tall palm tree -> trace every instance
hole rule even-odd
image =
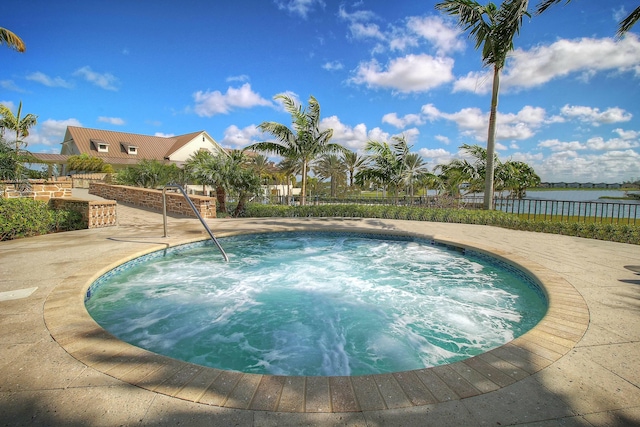
[[[493,209],[493,191],[495,140],[496,121],[500,78],[500,73],[505,64],[508,53],[514,49],[513,38],[519,33],[522,22],[524,16],[529,16],[527,9],[529,0],[506,0],[498,7],[491,2],[484,6],[473,0],[447,0],[437,4],[435,8],[448,14],[457,16],[459,20],[458,25],[466,31],[470,30],[469,36],[475,39],[475,48],[477,49],[482,46],[482,58],[484,66],[493,66],[493,82],[487,144],[487,158],[484,197],[484,209]]]
[[[9,47],[19,52],[25,52],[26,48],[24,43],[21,38],[14,33],[9,30],[5,28],[0,27],[0,45],[5,44]]]
[[[302,164],[302,180],[301,205],[305,205],[307,177],[310,163],[320,156],[327,153],[343,151],[344,147],[329,142],[333,134],[333,129],[320,130],[320,107],[318,102],[313,96],[309,96],[308,105],[305,109],[296,103],[294,99],[284,94],[275,95],[275,99],[282,100],[286,111],[291,115],[293,129],[276,122],[263,122],[257,127],[262,131],[270,134],[275,137],[277,141],[266,141],[253,144],[244,149],[268,152],[287,158],[300,160]]]
[[[634,10],[625,18],[618,24],[618,29],[616,35],[619,37],[621,37],[633,27],[637,22],[640,18],[640,6],[639,6]],[[539,3],[537,7],[536,14],[540,14],[547,10],[551,6],[561,2],[569,3],[572,0],[544,0]]]
[[[324,154],[318,161],[314,163],[313,169],[315,174],[322,180],[326,179],[330,179],[330,197],[337,197],[337,188],[340,181],[344,182],[346,177],[346,166],[336,154]]]

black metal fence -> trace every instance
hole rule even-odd
[[[627,202],[571,201],[495,198],[494,203],[495,209],[524,216],[528,219],[557,220],[569,220],[581,222],[598,222],[635,224],[640,218],[640,202]]]
[[[576,201],[541,200],[537,199],[517,199],[496,197],[494,201],[494,209],[513,214],[517,214],[527,219],[536,220],[613,223],[630,224],[640,224],[640,202],[635,201],[623,202]],[[416,206],[436,208],[483,209],[483,197],[464,197],[455,199],[436,196],[402,197],[398,199],[391,197],[382,198],[358,197],[341,198],[307,197],[307,204],[355,204]],[[272,198],[269,202],[280,204],[295,204],[299,202],[298,198],[288,197],[290,198]]]

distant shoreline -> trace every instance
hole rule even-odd
[[[625,191],[640,191],[640,188],[581,188],[561,187],[557,188],[553,187],[538,187],[536,188],[527,188],[527,191],[542,191],[540,192],[547,191],[618,191],[616,192]]]

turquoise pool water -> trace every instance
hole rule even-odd
[[[487,256],[416,239],[373,235],[325,233],[268,233],[218,239],[231,259],[229,263],[223,262],[217,249],[207,242],[182,246],[155,253],[124,264],[97,280],[87,292],[86,305],[89,312],[100,325],[120,339],[154,352],[201,365],[251,373],[318,376],[359,375],[405,371],[449,363],[477,355],[508,342],[535,326],[546,312],[547,304],[543,293],[532,280],[518,270]]]

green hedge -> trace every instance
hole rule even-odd
[[[10,240],[18,238],[40,235],[54,232],[65,231],[87,228],[87,224],[83,221],[81,213],[67,210],[53,210],[44,202],[31,199],[4,199],[0,198],[0,241]]]
[[[620,224],[588,223],[545,221],[537,221],[521,219],[515,215],[497,211],[450,209],[432,209],[420,207],[394,206],[378,206],[351,204],[291,206],[279,205],[248,204],[243,216],[248,217],[337,217],[394,219],[471,224],[488,225],[518,230],[549,233],[581,237],[640,245],[640,226],[636,225]]]

